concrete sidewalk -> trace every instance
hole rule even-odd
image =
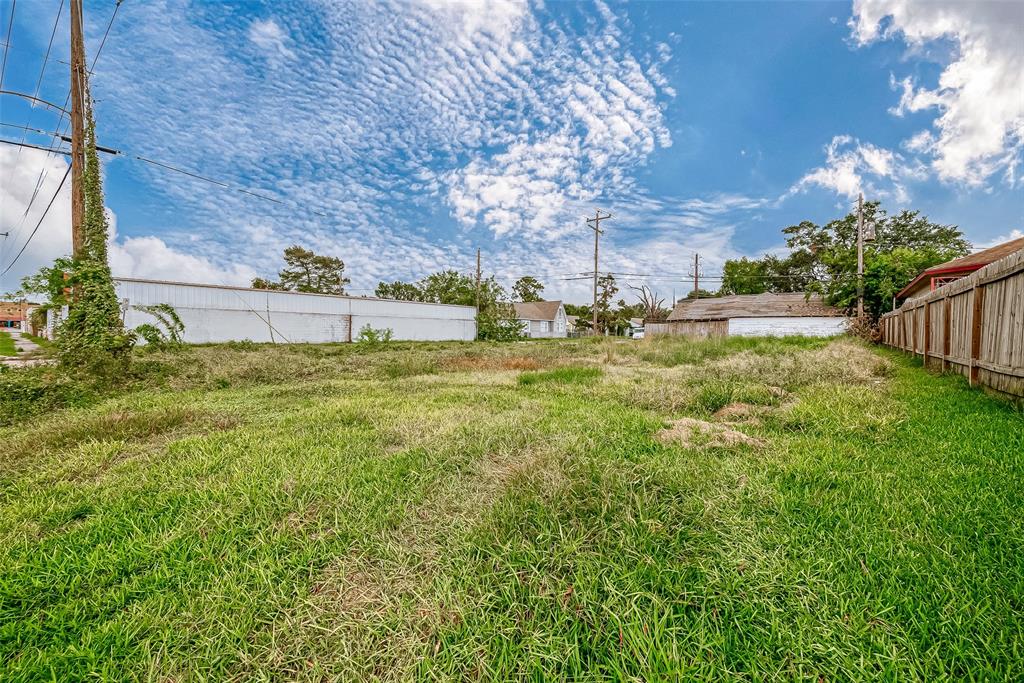
[[[51,360],[43,357],[37,357],[38,353],[41,349],[39,345],[25,336],[21,330],[9,328],[3,328],[4,331],[11,335],[15,346],[19,351],[17,356],[13,357],[3,357],[0,361],[3,365],[17,367],[21,367],[51,363]]]

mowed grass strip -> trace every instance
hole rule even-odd
[[[190,349],[181,361],[219,374],[184,394],[175,390],[174,357],[155,357],[170,386],[147,388],[3,430],[22,452],[0,476],[0,680],[148,679],[319,680],[485,679],[655,680],[659,679],[1010,680],[1024,677],[1022,644],[1024,580],[1024,419],[1019,409],[966,387],[960,378],[933,376],[902,356],[839,340],[721,340],[699,343],[665,339],[625,343],[592,340],[505,345],[397,345],[381,349],[294,349],[280,362],[300,368],[304,357],[317,369],[285,381],[262,347]],[[657,435],[680,416],[723,424],[763,441],[764,448],[681,446]]]
[[[16,356],[18,353],[14,340],[11,334],[5,331],[0,331],[0,356]]]

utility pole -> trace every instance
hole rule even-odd
[[[594,231],[594,258],[593,291],[592,326],[592,331],[595,336],[597,335],[597,322],[598,318],[597,309],[598,257],[599,259],[599,237],[602,232],[600,228],[600,221],[612,218],[610,212],[603,216],[598,208],[595,212],[595,217],[586,219],[587,226]]]
[[[863,252],[863,234],[864,230],[863,213],[863,193],[859,193],[858,199],[857,218],[857,234],[858,238],[857,245],[857,293],[858,297],[857,312],[858,318],[862,318],[864,314],[863,296],[864,292],[863,273],[864,269]]]
[[[82,0],[70,0],[71,74],[71,154],[72,206],[71,211],[73,256],[77,258],[81,255],[84,244],[84,236],[83,229],[85,206],[83,179],[85,157],[84,140],[84,124],[86,80],[84,42],[82,23]]]
[[[476,307],[477,313],[479,316],[480,308],[480,299],[481,277],[481,251],[478,247],[476,258]]]
[[[700,257],[699,253],[694,253],[693,277],[694,281],[693,287],[694,289],[694,299],[699,298],[699,277]]]

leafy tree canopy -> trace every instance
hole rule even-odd
[[[727,261],[724,266],[721,294],[754,294],[766,292],[820,292],[829,304],[851,310],[857,305],[857,214],[852,212],[843,218],[831,221],[822,227],[808,220],[783,229],[790,252],[787,256],[768,255],[760,259],[741,259]],[[864,255],[865,267],[864,287],[865,309],[874,319],[892,308],[892,297],[918,273],[926,268],[967,254],[970,247],[957,226],[936,224],[917,211],[905,210],[890,217],[877,201],[864,204],[864,219],[876,224],[876,241],[865,243]]]
[[[512,288],[514,297],[518,300],[524,302],[536,302],[542,300],[541,293],[544,289],[544,285],[534,277],[530,276],[524,276],[515,282]]]
[[[377,297],[412,301],[473,306],[477,305],[477,285],[474,277],[451,269],[430,274],[415,283],[399,281],[379,283],[374,292]],[[522,338],[522,329],[511,305],[507,301],[507,295],[503,287],[496,281],[494,275],[480,281],[479,298],[479,310],[477,316],[478,338],[492,340],[506,340]]]
[[[279,280],[276,282],[256,277],[252,282],[252,288],[338,295],[344,294],[344,288],[351,282],[344,274],[345,265],[342,259],[331,256],[319,255],[297,245],[286,248],[283,255],[286,267],[278,273]]]

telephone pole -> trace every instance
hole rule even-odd
[[[596,337],[597,331],[597,322],[598,318],[597,309],[598,268],[599,248],[599,236],[603,232],[600,228],[600,221],[612,218],[610,212],[602,216],[599,209],[595,211],[595,217],[586,219],[587,226],[594,231],[594,258],[593,291],[592,326],[592,332]]]
[[[864,288],[863,277],[864,271],[863,248],[864,239],[863,204],[863,193],[859,193],[858,197],[857,220],[857,294],[857,314],[858,318],[862,318],[864,314],[864,304],[863,300]]]
[[[699,298],[699,279],[700,257],[699,253],[694,253],[693,276],[693,280],[694,298]]]
[[[477,315],[480,311],[480,299],[481,277],[481,251],[478,247],[476,258],[476,305]]]
[[[84,244],[84,236],[83,229],[85,206],[83,179],[85,157],[84,140],[84,124],[86,80],[84,43],[82,23],[82,0],[70,0],[71,80],[71,156],[72,204],[71,211],[73,256],[77,258],[81,255]]]

